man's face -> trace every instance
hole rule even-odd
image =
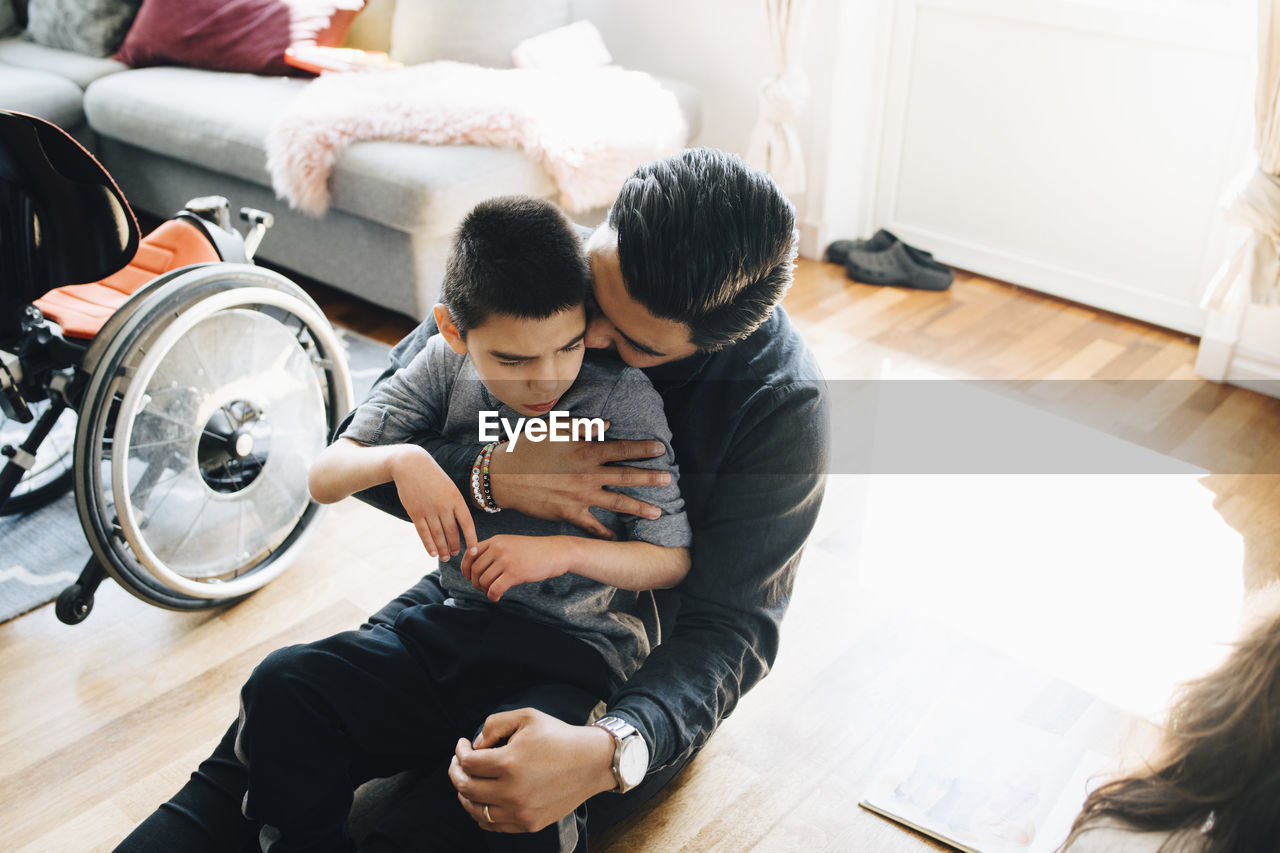
[[[617,234],[606,224],[599,227],[588,240],[587,247],[593,278],[593,297],[588,306],[589,313],[586,342],[589,348],[614,350],[628,365],[638,368],[650,367],[688,357],[698,350],[690,341],[690,328],[685,324],[655,316],[628,294],[622,276],[618,258]]]

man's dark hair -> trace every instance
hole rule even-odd
[[[461,334],[484,323],[492,313],[521,318],[542,319],[583,303],[591,284],[590,269],[578,231],[564,213],[550,201],[526,196],[504,196],[481,202],[464,218],[455,235],[444,278],[441,298]]]
[[[617,234],[621,274],[629,295],[658,317],[684,323],[691,328],[691,342],[701,351],[714,351],[748,336],[766,320],[791,283],[798,241],[793,206],[767,173],[753,169],[737,156],[713,149],[693,149],[641,166],[623,186],[609,213],[609,225]]]

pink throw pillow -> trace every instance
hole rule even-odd
[[[356,14],[363,8],[365,0],[145,0],[114,59],[133,67],[174,64],[217,70],[284,75],[298,72],[285,63],[284,50],[296,44],[341,45]]]

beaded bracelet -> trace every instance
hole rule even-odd
[[[471,476],[472,496],[476,505],[487,513],[496,513],[501,511],[494,501],[492,496],[490,476],[490,462],[493,451],[500,444],[505,442],[500,441],[487,444],[476,458],[472,470]]]
[[[483,463],[485,459],[485,453],[489,446],[485,446],[477,456],[473,464],[471,475],[471,485],[472,495],[474,502],[477,507],[488,511],[489,509],[484,497],[484,492],[482,482],[482,473]]]
[[[486,446],[483,456],[481,482],[487,511],[495,513],[500,512],[501,508],[497,506],[492,494],[490,475],[490,465],[492,453],[504,441],[498,441]]]

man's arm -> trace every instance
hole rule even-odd
[[[680,611],[674,630],[609,704],[609,712],[634,724],[650,746],[651,770],[686,760],[699,750],[720,722],[733,710],[740,698],[767,674],[777,654],[781,621],[787,608],[805,537],[771,540],[768,530],[770,518],[756,517],[754,526],[723,521],[716,529],[700,529],[693,548],[695,571],[680,590]],[[778,504],[778,517],[802,526],[806,536],[820,507],[822,484],[794,482],[782,486],[748,482],[735,478],[736,493],[725,508],[748,510],[776,499],[789,501],[789,510]],[[739,586],[731,592],[707,589],[698,576],[705,563],[752,553],[756,554],[732,582]]]
[[[820,385],[802,383],[779,391],[768,412],[751,425],[717,475],[709,515],[699,518],[692,549],[693,570],[679,590],[681,606],[674,630],[608,704],[608,712],[635,725],[650,748],[650,772],[687,759],[698,750],[742,695],[764,677],[777,654],[780,622],[788,604],[803,545],[816,520],[825,483],[829,426]],[[611,761],[612,750],[585,726],[573,727],[528,710],[491,716],[475,745],[460,743],[449,773],[466,809],[479,821],[483,817],[476,803],[498,803],[525,816],[524,832],[546,826],[601,790],[600,764]],[[501,738],[509,738],[505,747],[486,750]]]
[[[638,491],[632,487],[621,487],[630,498],[646,497],[661,511],[656,518],[623,517],[627,541],[613,542],[576,536],[524,537],[495,537],[480,546],[474,559],[474,577],[471,573],[472,557],[465,556],[460,570],[495,602],[510,586],[571,572],[616,588],[637,591],[672,588],[689,572],[692,533],[677,479],[678,471],[662,400],[650,381],[638,370],[629,367],[615,373],[612,367],[591,366],[580,379],[586,390],[592,387],[604,395],[598,413],[612,424],[616,433],[628,439],[655,442],[662,452],[637,464],[667,475],[667,483]]]
[[[560,520],[575,524],[591,534],[609,540],[615,536],[586,509],[593,506],[642,517],[656,518],[661,512],[651,504],[611,489],[619,487],[665,485],[669,479],[663,472],[640,470],[608,463],[639,460],[660,455],[664,449],[659,442],[610,440],[602,442],[519,442],[514,451],[494,454],[491,464],[494,497],[496,505],[546,520]],[[450,477],[463,495],[469,495],[469,481],[472,465],[484,446],[479,443],[459,443],[443,438],[438,431],[425,430],[415,439]],[[391,350],[387,367],[374,383],[370,397],[400,368],[408,365],[438,331],[433,315],[429,316]],[[383,484],[356,493],[357,498],[402,519],[408,519],[394,488]],[[341,435],[351,422],[354,411],[334,430],[334,437]]]
[[[592,506],[646,519],[658,519],[662,514],[659,508],[624,491],[642,487],[654,488],[669,484],[671,480],[666,472],[610,463],[638,463],[661,454],[664,448],[660,442],[645,440],[610,440],[602,442],[522,442],[510,453],[492,454],[491,477],[494,500],[500,507],[513,509],[535,518],[572,523],[592,535],[606,540],[617,537],[589,511]]]
[[[716,474],[713,497],[698,522],[691,551],[694,569],[680,589],[680,610],[674,629],[609,704],[609,712],[634,724],[650,746],[651,770],[685,760],[700,748],[719,723],[733,710],[740,696],[766,675],[778,651],[780,625],[789,601],[802,550],[817,517],[825,485],[829,427],[821,387],[814,383],[797,383],[775,391],[769,413],[742,428],[744,432]]]

